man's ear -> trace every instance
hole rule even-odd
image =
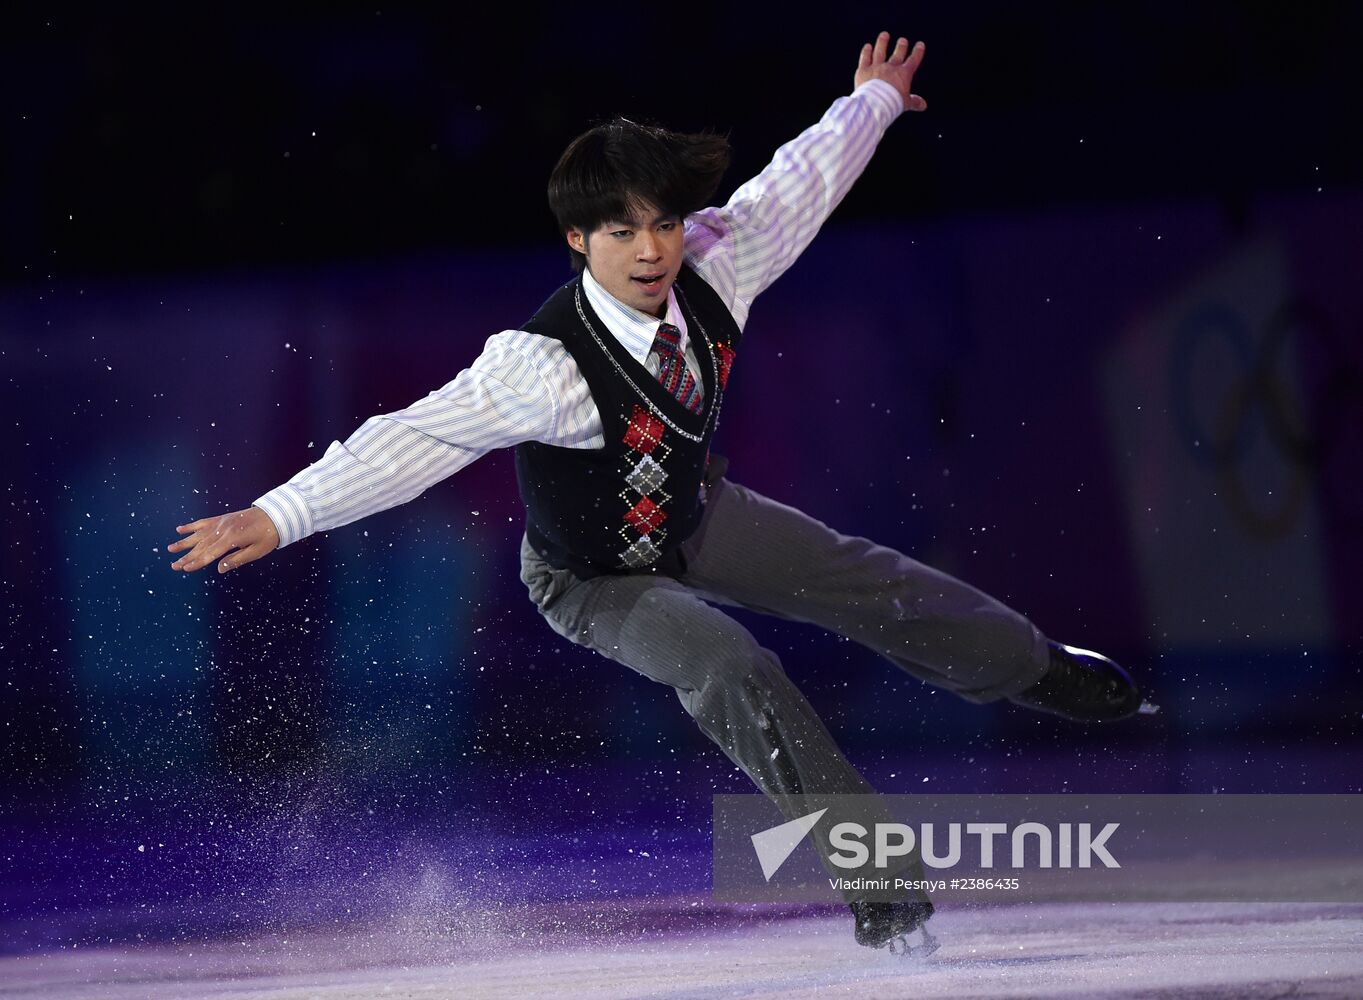
[[[566,240],[570,248],[575,251],[584,255],[587,253],[587,238],[585,233],[578,229],[574,228],[569,228],[565,234]]]

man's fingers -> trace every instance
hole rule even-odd
[[[900,37],[897,41],[893,52],[889,58],[890,64],[900,64],[904,62],[909,52],[909,44],[906,38]]]
[[[208,565],[238,547],[235,542],[225,540],[218,538],[211,541],[207,539],[200,541],[193,550],[179,561],[180,568],[191,572]]]
[[[176,531],[190,531],[194,532],[167,545],[166,550],[170,552],[176,552],[187,549],[191,552],[205,539],[199,534],[200,528],[208,522],[198,521],[190,525],[177,526]],[[171,565],[173,569],[178,569],[188,556]]]
[[[192,572],[200,568],[205,564],[204,553],[197,546],[170,565],[173,570],[181,570],[187,572]]]
[[[182,556],[171,564],[171,570],[177,570],[192,571],[193,568],[199,568],[195,566],[191,568],[190,563],[195,559],[195,553],[191,548],[191,551]]]
[[[171,565],[172,569],[181,569],[184,562],[189,559],[195,549],[203,539],[196,532],[195,534],[182,538],[166,546],[167,552],[179,552],[187,549],[189,552]]]
[[[911,111],[925,111],[927,107],[927,102],[921,96],[911,94],[906,104],[907,109]]]
[[[247,510],[199,520],[186,525],[177,526],[178,531],[192,533],[168,545],[167,551],[185,553],[171,565],[171,569],[192,572],[219,561],[219,572],[225,572],[265,555],[278,545],[278,536],[272,522],[260,512]]]
[[[890,33],[886,31],[882,31],[877,37],[874,48],[873,57],[873,63],[879,63],[884,62],[886,58],[890,39]]]
[[[218,564],[218,572],[222,574],[260,558],[272,549],[264,543],[255,543],[220,560]]]
[[[915,44],[911,53],[905,63],[911,72],[915,72],[921,63],[925,52],[925,45],[921,40]]]
[[[869,68],[871,64],[872,54],[872,47],[871,43],[865,43],[861,49],[858,66],[858,70],[865,70]]]

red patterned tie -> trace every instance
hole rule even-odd
[[[652,349],[659,357],[660,364],[658,378],[663,387],[691,412],[698,412],[701,405],[701,388],[686,366],[684,356],[680,349],[680,330],[672,324],[662,322],[658,329]]]

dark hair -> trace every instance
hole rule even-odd
[[[642,201],[651,203],[666,213],[683,217],[705,206],[713,196],[731,159],[727,137],[712,133],[683,134],[617,117],[580,135],[569,144],[551,173],[547,195],[561,234],[574,227],[586,233],[609,221],[629,219]],[[585,265],[585,256],[570,248],[574,270],[581,271]]]

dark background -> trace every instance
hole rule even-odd
[[[1253,200],[1269,195],[1343,194],[1363,173],[1363,150],[1355,120],[1363,74],[1356,52],[1363,16],[1353,4],[1030,4],[846,5],[820,13],[816,6],[696,5],[489,5],[479,13],[371,5],[275,6],[250,13],[48,9],[7,27],[4,43],[4,264],[10,285],[27,270],[69,277],[182,273],[543,246],[554,237],[542,195],[548,170],[567,141],[598,117],[622,113],[682,128],[714,128],[730,133],[737,148],[731,187],[763,166],[775,146],[806,127],[849,85],[859,45],[882,25],[930,43],[920,82],[932,114],[889,133],[884,154],[844,205],[837,223],[898,224],[975,216],[1198,202],[1217,208],[1240,230],[1253,225]]]
[[[883,27],[929,43],[915,87],[930,107],[893,125],[869,169],[805,256],[755,307],[718,443],[735,480],[969,580],[1028,614],[1048,635],[1127,662],[1164,708],[1160,716],[1097,729],[935,693],[864,650],[807,627],[740,616],[781,658],[857,762],[885,791],[934,790],[1359,791],[1363,660],[1363,135],[1363,9],[1355,4],[1128,4],[502,6],[477,14],[387,6],[105,11],[53,8],[9,17],[0,39],[0,361],[3,371],[0,782],[15,823],[53,838],[155,815],[195,823],[242,795],[255,802],[302,782],[314,797],[440,811],[442,789],[511,813],[571,799],[582,773],[635,775],[612,786],[621,801],[704,815],[704,792],[747,789],[665,690],[550,633],[516,579],[521,516],[508,454],[492,454],[410,505],[296,545],[229,576],[171,573],[173,525],[250,504],[375,413],[400,408],[453,378],[494,331],[518,326],[569,270],[543,197],[547,173],[568,139],[615,113],[729,133],[736,153],[722,198],[850,88],[859,45]]]

